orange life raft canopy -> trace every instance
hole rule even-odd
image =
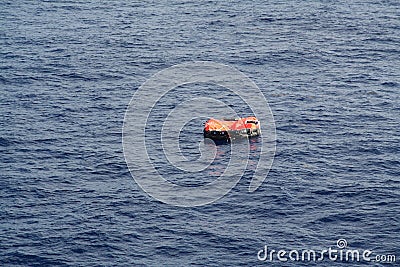
[[[251,137],[260,135],[261,131],[260,128],[260,124],[256,117],[245,117],[247,118],[229,119],[224,119],[220,120],[212,118],[208,120],[205,124],[204,131],[204,137],[213,139],[218,140],[227,140],[234,139],[238,137]]]

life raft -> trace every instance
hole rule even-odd
[[[247,118],[225,119],[216,119],[212,118],[208,120],[205,124],[204,131],[204,137],[209,138],[215,140],[230,140],[238,138],[245,138],[257,136],[261,135],[260,123],[256,117],[245,117]]]

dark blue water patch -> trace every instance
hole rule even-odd
[[[395,82],[382,82],[382,85],[386,87],[398,87],[399,85],[399,83]]]
[[[341,213],[343,214],[327,215],[316,220],[316,223],[335,223],[333,224],[339,223],[350,222],[352,223],[362,221],[362,219],[360,216],[347,214],[345,213]]]
[[[64,262],[56,257],[53,258],[48,256],[38,256],[31,252],[32,253],[26,252],[13,252],[6,255],[4,260],[4,264],[8,264],[13,265],[17,264],[23,266],[28,266],[26,265],[33,266],[71,266],[65,262]]]
[[[320,190],[311,191],[311,193],[320,195],[327,196],[334,194],[335,194],[338,192],[334,190],[322,189],[318,189]]]
[[[15,142],[11,140],[13,139],[8,138],[0,137],[0,146],[4,147],[8,147],[13,145],[12,144]]]

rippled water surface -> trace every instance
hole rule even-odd
[[[347,1],[96,1],[6,1],[1,1],[0,18],[0,262],[1,266],[265,266],[311,266],[311,262],[260,262],[256,253],[266,245],[275,250],[336,248],[336,240],[344,237],[351,249],[370,249],[376,254],[396,254],[400,259],[400,178],[400,130],[400,50],[400,6],[398,1],[351,0]],[[253,168],[251,162],[245,175],[230,193],[213,204],[194,208],[179,208],[161,203],[148,196],[133,180],[125,163],[121,142],[124,113],[135,90],[152,75],[175,64],[197,60],[219,62],[236,68],[250,77],[262,90],[273,112],[277,130],[277,152],[270,174],[260,188],[252,194],[247,191]],[[183,150],[187,157],[196,157],[197,147],[191,145],[191,140],[197,143],[202,137],[202,120],[192,122],[182,134]],[[227,147],[220,146],[220,165],[213,164],[214,172],[202,179],[195,175],[185,177],[182,183],[202,183],[221,172],[227,160],[222,156],[229,152]],[[167,95],[158,110],[171,108],[181,95]],[[241,112],[247,111],[240,99],[228,95],[231,106]],[[207,96],[217,91],[207,88],[197,91],[197,96]],[[334,266],[344,264],[327,260],[313,265]],[[254,139],[251,144],[256,152],[259,140]],[[154,141],[155,152],[159,145]]]

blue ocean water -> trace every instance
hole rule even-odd
[[[0,266],[311,266],[342,266],[343,262],[261,262],[256,253],[267,245],[272,249],[324,249],[335,247],[337,239],[346,238],[350,249],[371,249],[375,254],[400,256],[400,152],[400,47],[400,3],[394,0],[306,1],[119,1],[41,1],[1,1],[0,18],[0,204]],[[135,90],[152,75],[175,64],[196,60],[219,62],[236,68],[250,77],[262,90],[273,112],[277,129],[277,152],[271,171],[263,185],[253,193],[247,192],[251,169],[228,195],[212,204],[194,208],[179,208],[161,203],[148,196],[133,180],[125,163],[121,142],[121,134],[125,110]],[[202,138],[202,128],[193,123],[183,135],[183,148],[194,151],[190,141]],[[243,107],[237,99],[227,97],[234,107]],[[183,182],[198,181],[196,175]],[[374,261],[373,266],[387,266]],[[252,144],[257,148],[257,138]],[[226,162],[220,157],[222,167]]]

